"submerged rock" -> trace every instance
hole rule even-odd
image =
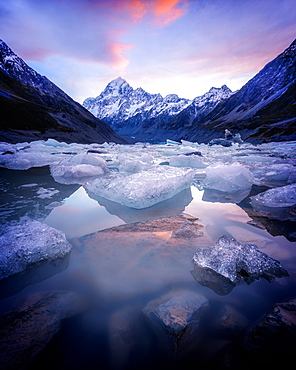
[[[108,326],[110,349],[110,360],[111,368],[115,370],[120,369],[128,368],[129,361],[132,359],[136,362],[135,355],[140,347],[143,351],[143,342],[146,339],[141,332],[141,323],[140,319],[143,319],[140,311],[138,311],[134,306],[125,306],[114,313],[109,317]]]
[[[223,236],[218,241],[213,247],[207,248],[200,248],[194,255],[192,260],[194,265],[194,269],[191,273],[198,283],[210,288],[218,294],[223,295],[228,294],[242,279],[249,284],[256,280],[264,278],[271,283],[277,277],[288,276],[288,272],[278,262],[259,250],[257,246],[252,244],[241,244],[234,239]]]
[[[0,317],[0,367],[4,369],[26,369],[35,357],[48,343],[54,335],[58,332],[62,320],[73,315],[78,313],[83,307],[82,301],[74,292],[57,291],[52,292],[38,293],[30,295],[14,306],[11,310]]]
[[[92,279],[97,285],[99,290],[122,296],[150,293],[162,289],[169,284],[191,281],[190,271],[191,265],[191,258],[198,244],[211,243],[207,235],[202,235],[203,226],[197,223],[195,217],[185,214],[132,223],[103,230],[80,238],[81,246],[87,260],[89,272],[93,272]]]
[[[166,352],[174,357],[177,355],[182,355],[190,351],[194,346],[199,335],[199,328],[201,317],[208,305],[208,301],[204,296],[192,291],[186,290],[181,290],[179,291],[172,291],[155,300],[148,303],[143,311],[145,315],[148,319]]]
[[[64,233],[38,221],[32,220],[12,226],[8,226],[3,228],[0,233],[0,280],[5,279],[13,275],[23,272],[33,265],[34,265],[43,261],[55,261],[66,257],[70,252],[72,247],[67,241]]]
[[[259,365],[264,364],[280,364],[282,367],[286,365],[291,366],[295,359],[296,333],[296,298],[292,298],[282,303],[276,303],[266,314],[258,324],[253,327],[246,338],[245,345],[249,358],[255,363]]]

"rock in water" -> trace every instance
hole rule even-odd
[[[252,328],[247,337],[245,343],[249,359],[258,365],[276,364],[281,366],[282,368],[287,366],[289,367],[295,358],[296,334],[296,298],[292,298],[282,303],[276,303],[266,314],[259,323]]]
[[[8,226],[2,229],[0,233],[0,280],[5,279],[13,275],[23,272],[33,265],[43,261],[52,261],[61,259],[68,255],[71,250],[71,246],[66,239],[64,233],[38,221],[32,220],[13,226]]]
[[[190,290],[182,290],[180,291],[173,291],[147,304],[143,311],[151,324],[165,350],[168,354],[170,356],[182,355],[190,351],[196,342],[199,332],[199,325],[201,317],[205,309],[208,305],[208,300],[203,296]]]
[[[218,241],[213,247],[207,248],[200,248],[194,255],[192,260],[194,265],[194,269],[191,273],[197,282],[212,289],[218,294],[223,295],[227,294],[243,279],[249,284],[256,280],[264,278],[271,283],[277,277],[288,276],[288,272],[278,262],[259,250],[257,246],[252,244],[241,244],[234,239],[223,236]]]
[[[78,313],[83,307],[82,301],[74,292],[57,291],[52,292],[38,293],[29,295],[14,307],[11,311],[4,314],[0,319],[0,367],[4,369],[26,369],[34,358],[47,344],[58,331],[62,320],[73,315]]]

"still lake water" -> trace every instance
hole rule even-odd
[[[288,240],[284,235],[283,222],[279,233],[274,223],[265,225],[270,232],[254,226],[247,212],[247,201],[239,204],[202,201],[203,192],[194,186],[169,200],[145,210],[134,210],[119,206],[111,202],[92,199],[80,185],[64,185],[54,182],[47,167],[22,171],[17,171],[1,169],[1,221],[27,217],[42,220],[48,225],[63,231],[73,246],[68,267],[64,270],[44,280],[26,287],[12,296],[2,299],[1,308],[8,306],[13,298],[24,297],[34,292],[64,290],[78,293],[86,303],[82,312],[63,321],[60,330],[33,362],[28,369],[36,369],[45,366],[61,369],[140,369],[173,368],[164,356],[158,339],[141,312],[148,302],[173,289],[182,288],[189,289],[206,297],[209,302],[209,309],[200,326],[200,340],[194,352],[180,362],[176,362],[176,368],[185,369],[209,364],[227,344],[240,342],[246,332],[256,324],[273,304],[296,296],[296,243]],[[127,223],[175,215],[182,212],[195,216],[203,227],[207,242],[213,244],[223,235],[230,236],[242,243],[252,243],[258,245],[259,249],[280,262],[290,275],[277,279],[271,283],[261,280],[248,285],[244,282],[240,283],[227,296],[220,296],[208,288],[200,285],[195,281],[190,273],[191,261],[188,261],[188,269],[181,278],[178,273],[174,279],[173,270],[169,280],[164,278],[162,269],[153,269],[153,279],[147,279],[140,287],[136,284],[132,269],[127,269],[124,282],[118,288],[118,278],[112,267],[112,260],[108,254],[97,262],[98,277],[94,268],[90,269],[87,254],[81,243],[82,236],[115,226]],[[229,307],[243,317],[237,333],[217,329],[217,323],[225,307]],[[130,323],[131,328],[124,333],[127,337],[124,346],[116,322],[120,328],[122,317]],[[122,252],[120,257],[125,261],[133,258],[133,248]],[[112,272],[101,278],[100,270],[108,271],[109,266]],[[159,284],[154,285],[155,279],[159,279]]]

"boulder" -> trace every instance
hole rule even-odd
[[[211,243],[202,232],[203,226],[196,222],[196,218],[185,214],[173,216],[126,224],[96,232],[80,238],[81,247],[87,260],[89,271],[93,273],[94,280],[99,290],[120,296],[150,293],[164,288],[169,284],[184,282],[190,283],[191,258],[198,244]]]
[[[172,291],[164,295],[159,298],[148,303],[143,311],[157,336],[160,344],[164,349],[168,356],[173,359],[186,354],[192,350],[199,338],[199,329],[200,321],[208,305],[208,301],[204,296],[189,290]]]
[[[36,293],[27,296],[20,301],[11,309],[0,317],[0,367],[4,369],[25,369],[32,361],[35,357],[48,343],[58,331],[62,320],[73,315],[78,313],[82,308],[82,301],[74,292],[56,291]]]
[[[296,333],[296,298],[291,298],[282,303],[277,303],[273,306],[270,309],[258,324],[253,327],[248,334],[245,343],[245,347],[250,358],[255,363],[259,365],[266,364],[281,365],[281,367],[287,366],[290,367],[295,361]]]

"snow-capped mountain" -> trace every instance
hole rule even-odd
[[[163,101],[163,99],[160,94],[150,94],[146,92],[141,88],[133,89],[125,80],[119,77],[109,83],[101,94],[95,98],[88,98],[83,102],[83,106],[86,108],[97,117],[103,120],[119,132],[122,127],[123,129],[123,122],[139,114],[144,114]]]
[[[170,94],[164,97],[159,94],[150,94],[141,88],[133,89],[123,78],[119,77],[109,83],[101,94],[95,98],[87,98],[82,105],[91,111],[94,115],[108,123],[117,132],[122,135],[137,135],[137,137],[154,138],[159,138],[160,132],[168,123],[181,112],[187,109],[194,112],[194,119],[198,111],[205,114],[215,107],[221,100],[229,97],[232,92],[225,86],[219,89],[213,88],[207,93],[192,100],[180,98],[175,94]]]
[[[170,130],[177,130],[184,127],[189,127],[193,121],[198,121],[200,120],[217,106],[217,104],[234,94],[225,84],[220,88],[212,87],[208,92],[201,96],[194,98],[191,104],[184,109],[171,120],[165,127]]]
[[[87,110],[71,98],[57,86],[44,76],[42,76],[24,62],[20,57],[16,55],[4,41],[0,39],[0,98],[1,120],[0,136],[2,140],[15,142],[18,141],[45,139],[50,137],[59,140],[69,142],[73,141],[87,143],[110,141],[119,142],[124,142],[107,124],[96,118]]]

